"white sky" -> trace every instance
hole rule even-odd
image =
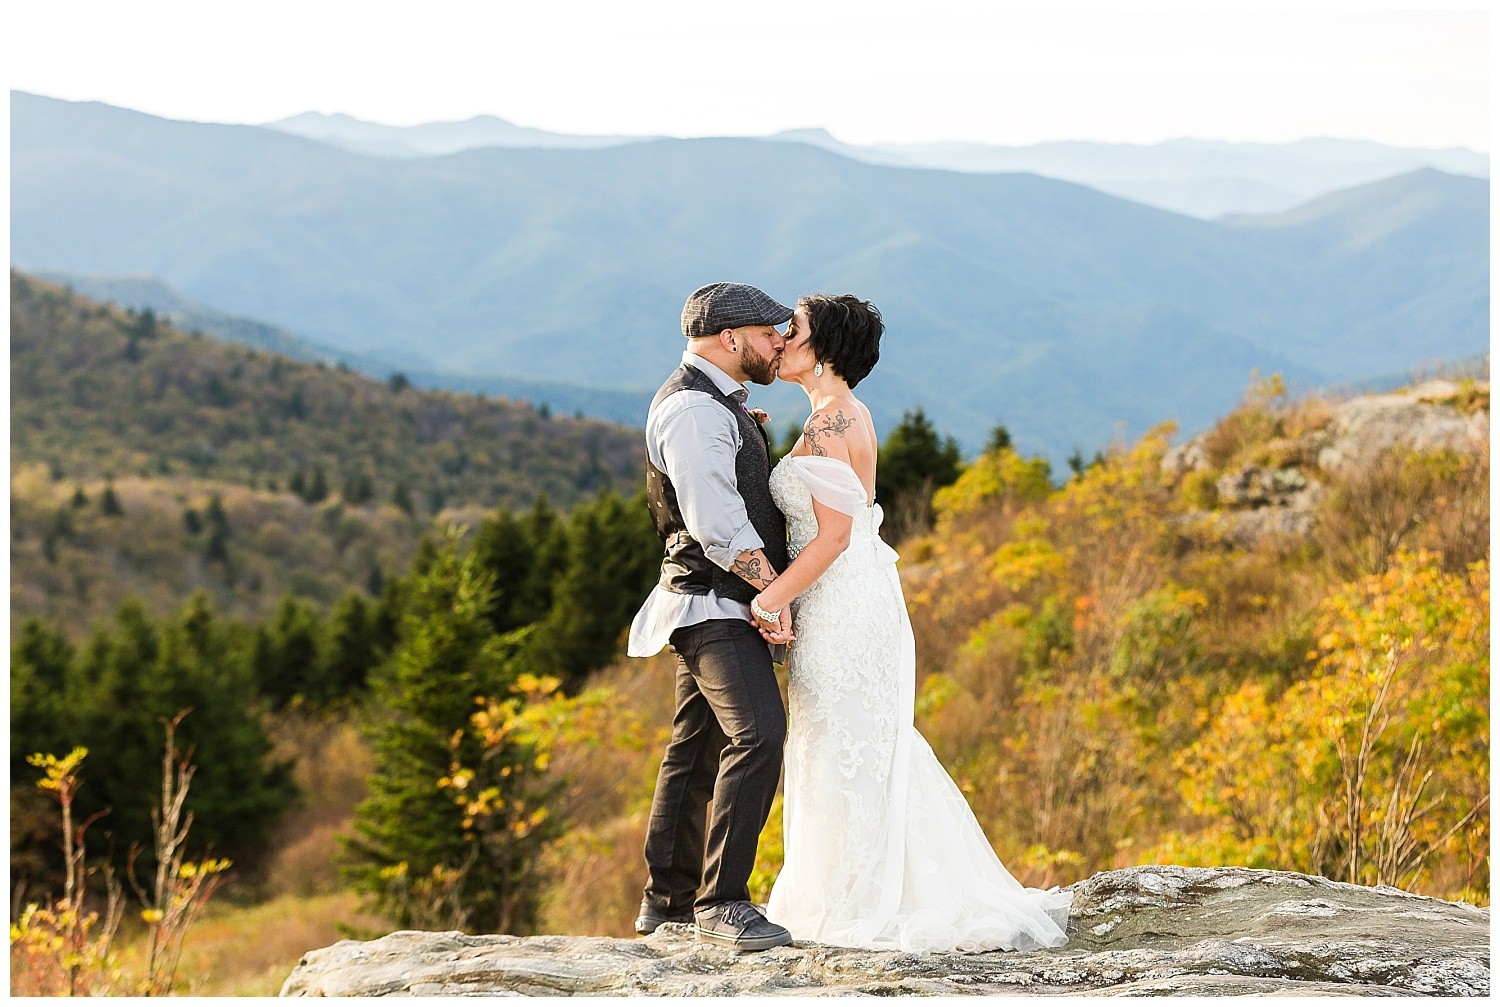
[[[564,132],[741,136],[818,125],[851,142],[970,140],[1017,145],[1065,138],[1148,143],[1174,137],[1282,142],[1316,135],[1366,138],[1397,145],[1490,147],[1492,45],[1487,5],[1449,12],[1370,11],[1332,2],[1289,12],[1244,10],[1250,4],[1194,4],[1192,10],[1131,11],[1099,3],[1089,12],[950,0],[736,0],[657,0],[574,2],[567,0],[365,0],[32,0],[8,5],[3,19],[9,87],[70,99],[95,99],[174,118],[261,123],[311,109],[400,124],[494,114],[518,123]]]

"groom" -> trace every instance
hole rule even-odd
[[[665,550],[660,580],[632,623],[628,654],[649,657],[669,642],[677,657],[673,731],[658,776],[645,848],[649,876],[635,931],[649,935],[665,922],[695,923],[697,939],[739,950],[762,950],[791,942],[789,931],[771,922],[749,901],[748,882],[780,774],[787,721],[767,642],[751,620],[749,603],[787,564],[785,523],[769,492],[770,450],[763,428],[747,411],[745,381],[768,386],[775,379],[785,338],[778,329],[794,312],[753,286],[719,281],[697,289],[683,305],[682,330],[689,343],[680,367],[663,384],[651,404],[646,423],[647,503]],[[790,630],[789,616],[783,617],[781,632]]]

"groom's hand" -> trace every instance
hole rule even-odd
[[[789,610],[784,610],[777,624],[772,627],[757,619],[753,621],[764,639],[770,644],[787,644],[796,639]]]

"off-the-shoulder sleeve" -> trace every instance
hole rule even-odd
[[[854,515],[869,502],[867,493],[851,466],[839,459],[815,456],[793,456],[791,460],[795,471],[808,487],[811,494],[816,501],[842,513]]]

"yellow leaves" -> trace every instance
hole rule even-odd
[[[71,789],[82,761],[88,753],[87,747],[77,746],[62,758],[47,753],[35,753],[27,757],[27,763],[44,770],[44,776],[36,785],[41,789],[60,793]]]
[[[149,925],[154,925],[160,923],[165,917],[164,913],[158,909],[153,908],[149,908],[142,911],[140,915],[143,921]]]
[[[1012,449],[1004,448],[982,455],[966,468],[955,483],[940,489],[934,494],[933,505],[940,522],[969,513],[992,501],[1013,500],[1019,502],[1043,501],[1051,491],[1049,467],[1043,458],[1024,459]]]
[[[180,865],[178,871],[178,876],[185,880],[191,880],[197,878],[206,878],[207,876],[223,872],[231,866],[231,862],[226,859],[210,859],[198,862],[186,862]]]
[[[915,701],[915,712],[918,717],[930,716],[938,711],[962,691],[960,686],[948,675],[941,673],[933,673],[925,677]]]
[[[1266,687],[1252,681],[1226,697],[1208,729],[1176,758],[1186,803],[1256,849],[1274,851],[1281,866],[1367,883],[1399,883],[1420,870],[1431,844],[1464,824],[1487,841],[1488,821],[1477,806],[1488,794],[1487,676],[1471,673],[1488,665],[1487,563],[1465,577],[1443,573],[1436,555],[1400,554],[1389,570],[1334,588],[1319,606],[1313,676],[1296,682],[1274,699]],[[1412,795],[1413,779],[1422,779],[1424,790]]]
[[[1019,592],[1032,583],[1044,577],[1056,577],[1065,570],[1065,561],[1049,540],[1042,538],[1026,538],[1009,542],[999,548],[992,557],[989,572],[992,577],[1011,590]]]

